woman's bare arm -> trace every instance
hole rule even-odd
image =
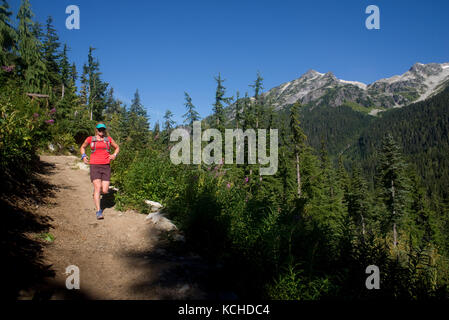
[[[80,150],[80,151],[82,155],[85,154],[85,149],[88,145],[89,143],[86,141],[81,145]],[[87,165],[88,161],[88,158],[87,156],[83,158],[83,160]]]
[[[113,140],[111,142],[112,147],[115,149],[114,155],[113,153],[110,157],[114,157],[110,159],[114,160],[115,160],[115,159],[117,155],[120,151],[120,148],[118,144]]]

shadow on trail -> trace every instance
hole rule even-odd
[[[211,264],[199,256],[191,252],[185,243],[171,239],[172,234],[161,231],[158,231],[158,239],[157,244],[153,249],[142,252],[126,252],[125,255],[131,268],[144,268],[146,277],[131,286],[131,291],[139,293],[143,295],[156,292],[159,299],[166,300],[234,300],[238,298],[227,286],[222,280],[224,279],[224,271],[221,265]],[[154,228],[148,238],[155,238]]]
[[[50,265],[45,264],[43,260],[43,248],[46,244],[44,238],[50,232],[52,217],[39,215],[34,212],[40,206],[48,205],[45,198],[53,196],[57,187],[46,182],[35,174],[31,176],[21,179],[6,177],[0,191],[1,222],[0,227],[0,261],[1,259],[0,270],[2,277],[2,296],[8,300],[24,299],[47,300],[51,298],[53,290],[49,290],[51,286],[58,287],[57,283],[49,286],[49,279],[53,278],[55,274]],[[53,174],[55,166],[42,161],[37,173],[46,174]],[[76,293],[77,297],[85,297],[83,293]]]
[[[109,189],[109,190],[108,194],[104,194],[101,196],[100,205],[101,209],[103,210],[107,209],[112,208],[115,206],[115,197],[116,191],[112,190],[114,189]]]
[[[52,219],[43,217],[36,217],[32,212],[24,210],[9,203],[2,199],[0,203],[2,210],[2,223],[0,230],[1,249],[0,254],[2,262],[1,267],[1,273],[6,279],[2,288],[4,293],[8,299],[16,299],[21,289],[25,289],[39,284],[45,277],[55,276],[49,265],[45,265],[42,261],[42,242],[37,239],[33,239],[26,235],[27,232],[46,233],[50,226],[49,221]]]

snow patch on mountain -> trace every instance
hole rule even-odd
[[[361,82],[355,81],[350,81],[339,79],[339,80],[341,83],[350,84],[354,85],[364,90],[368,89],[367,88],[367,85]]]

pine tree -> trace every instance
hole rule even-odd
[[[263,109],[263,98],[261,94],[261,93],[263,89],[263,80],[264,80],[258,71],[257,76],[257,77],[254,83],[255,84],[250,85],[250,87],[254,88],[254,105],[253,107],[255,115],[255,125],[256,129],[258,129],[260,124],[262,115],[264,110]]]
[[[13,27],[12,27],[10,18],[12,14],[9,10],[9,5],[6,0],[2,0],[0,4],[0,49],[1,47],[0,56],[0,62],[1,66],[11,63],[13,58],[12,51],[15,45],[17,34]]]
[[[429,201],[427,197],[420,178],[415,170],[412,166],[409,166],[408,173],[410,184],[410,209],[409,214],[410,216],[407,222],[407,226],[411,229],[409,231],[415,243],[412,244],[422,247],[424,247],[432,242],[436,244],[441,243],[437,225],[438,218],[433,210],[432,211],[429,205]]]
[[[235,111],[235,116],[236,128],[238,129],[240,128],[241,116],[242,118],[241,113],[242,115],[241,105],[240,94],[238,90],[236,93]]]
[[[147,115],[146,111],[143,106],[141,102],[140,93],[139,95],[138,89],[136,89],[129,112],[132,113],[136,114],[137,116],[146,117],[147,117]]]
[[[129,124],[128,126],[129,121],[128,116],[128,112],[125,104],[123,106],[121,101],[117,101],[117,103],[120,107],[120,111],[118,115],[119,122],[118,125],[118,135],[120,139],[120,141],[125,141],[129,135]]]
[[[62,85],[61,92],[61,97],[64,98],[65,93],[65,89],[70,83],[70,77],[71,79],[70,72],[71,72],[68,58],[67,53],[68,49],[66,44],[64,44],[63,50],[60,59],[60,65],[59,67],[61,75],[61,87]],[[75,83],[75,81],[72,82]]]
[[[164,115],[164,122],[162,136],[162,141],[163,143],[168,145],[168,144],[170,140],[170,135],[173,128],[175,124],[175,121],[171,118],[173,118],[173,113],[169,110],[167,110]]]
[[[271,101],[270,101],[267,106],[265,110],[266,114],[267,125],[267,129],[269,129],[273,128],[275,121],[276,116],[274,107]]]
[[[80,98],[76,92],[76,86],[70,85],[64,89],[64,96],[57,102],[56,109],[58,110],[57,115],[57,119],[62,120],[73,120],[76,118],[79,111],[80,102]],[[73,125],[66,122],[63,124],[67,126]]]
[[[301,127],[300,118],[300,108],[301,106],[299,102],[297,102],[291,107],[290,114],[290,129],[292,133],[291,139],[294,145],[294,151],[296,168],[297,190],[297,197],[301,198],[302,194],[301,185],[301,179],[300,156],[301,152],[305,149],[306,136],[303,131]]]
[[[149,126],[147,113],[142,103],[138,90],[136,90],[132,103],[129,110],[128,115],[129,135],[133,141],[141,146],[145,146],[148,142]]]
[[[82,92],[80,96],[77,95],[77,89],[75,84],[76,78],[76,68],[72,70],[70,66],[68,56],[67,57],[68,48],[65,43],[61,54],[59,54],[58,68],[59,74],[58,76],[59,80],[59,84],[61,87],[61,98],[58,104],[58,110],[60,110],[59,114],[64,118],[71,119],[75,119],[80,110],[80,104],[87,104],[87,92]],[[84,119],[87,119],[86,115],[84,115]]]
[[[105,97],[108,84],[103,82],[101,79],[101,74],[99,70],[99,64],[98,60],[93,57],[93,51],[96,49],[91,47],[90,46],[88,56],[88,62],[85,71],[87,75],[87,79],[85,79],[88,85],[87,90],[88,94],[87,99],[90,115],[90,120],[98,121],[102,120],[105,106]]]
[[[120,100],[114,99],[113,94],[113,89],[111,88],[108,92],[107,98],[108,104],[106,111],[107,120],[111,129],[111,133],[116,141],[119,143],[124,143],[129,135],[130,135],[129,130],[128,120],[128,116],[126,108]]]
[[[289,173],[291,165],[290,156],[291,152],[290,152],[288,135],[285,121],[281,121],[280,134],[279,159],[279,165],[278,174],[281,180],[282,186],[282,201],[285,208],[290,201],[289,193],[290,185],[289,181],[290,179],[290,173]],[[297,192],[295,192],[295,199],[297,195]],[[298,190],[298,188],[295,189]]]
[[[352,172],[347,190],[345,196],[345,200],[347,205],[348,211],[349,216],[353,219],[354,223],[361,228],[361,233],[364,238],[366,231],[367,219],[369,211],[369,202],[368,187],[366,181],[362,178],[361,170],[359,166],[354,166]]]
[[[70,73],[70,77],[72,82],[72,86],[76,86],[75,85],[78,75],[77,74],[76,64],[74,62],[71,67]]]
[[[183,116],[184,120],[185,118],[184,123],[190,126],[190,128],[193,128],[193,122],[201,120],[200,119],[199,113],[195,110],[195,106],[193,105],[192,100],[188,93],[186,91],[185,94],[185,104],[184,104],[187,110],[187,111]]]
[[[40,92],[45,87],[46,79],[46,67],[42,59],[41,52],[41,44],[34,34],[36,26],[32,19],[33,15],[29,1],[30,0],[22,0],[17,16],[19,22],[18,27],[18,49],[21,61],[21,73],[24,78],[27,91]]]
[[[105,113],[106,119],[111,118],[112,114],[120,113],[121,106],[121,102],[117,101],[114,97],[114,90],[111,86],[107,92],[105,100],[106,105],[105,108]]]
[[[175,124],[175,121],[171,118],[173,118],[173,113],[169,110],[167,110],[163,117],[164,119],[164,128],[163,126],[164,131],[171,131],[173,128]]]
[[[156,140],[159,136],[160,132],[160,125],[159,121],[156,121],[155,126],[154,124],[153,133]]]
[[[83,71],[81,77],[81,88],[80,92],[81,102],[83,105],[87,106],[88,102],[88,86],[89,88],[88,81],[88,69],[86,64],[84,64],[83,67]]]
[[[46,22],[46,31],[43,37],[43,42],[42,46],[43,52],[43,58],[45,62],[48,75],[51,85],[54,87],[60,84],[59,69],[58,60],[60,59],[60,55],[58,51],[61,44],[58,42],[59,38],[52,24],[52,18],[53,17],[49,16]]]
[[[378,170],[379,174],[377,182],[380,189],[380,197],[386,208],[388,214],[384,218],[384,226],[392,229],[393,235],[393,247],[397,248],[398,240],[398,229],[401,223],[401,219],[406,211],[406,207],[407,195],[409,186],[405,172],[406,168],[406,164],[403,159],[398,146],[391,135],[392,134],[388,134],[383,138],[380,153]]]
[[[245,96],[243,102],[243,126],[244,130],[252,128],[252,129],[255,128],[255,122],[256,124],[255,118],[255,114],[253,108],[253,104],[250,99],[247,92],[246,91]]]
[[[35,38],[37,41],[38,46],[41,57],[44,59],[43,54],[44,56],[43,41],[44,37],[43,26],[39,21],[34,21],[32,25],[31,26],[31,33]]]
[[[215,77],[217,84],[215,99],[215,103],[213,105],[214,119],[216,124],[216,128],[223,132],[224,132],[225,124],[226,116],[225,118],[224,104],[228,104],[232,101],[232,97],[225,97],[225,93],[226,89],[223,85],[224,79],[221,78],[221,74],[219,72],[218,77]]]
[[[149,129],[149,122],[148,124],[149,119],[147,115],[147,112],[144,107],[141,101],[141,99],[138,90],[136,90],[132,103],[129,110],[130,118],[131,121],[134,121],[133,125],[137,131],[148,131]]]

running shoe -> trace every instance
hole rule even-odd
[[[104,219],[103,214],[102,215],[103,211],[101,210],[97,212],[96,213],[97,220],[99,220]]]

